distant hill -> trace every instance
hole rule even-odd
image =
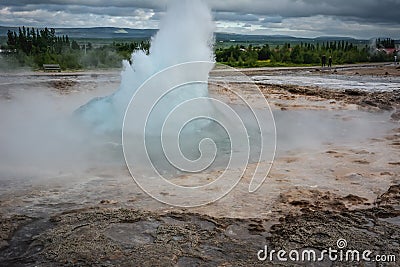
[[[118,39],[119,38],[145,39],[151,38],[159,30],[155,29],[136,29],[124,28],[102,27],[98,27],[94,28],[57,28],[56,32],[61,35],[67,35],[71,38],[100,38],[98,39],[114,38]]]
[[[322,36],[314,38],[316,40],[333,41],[345,40],[346,41],[356,41],[357,39],[350,37],[331,36]]]
[[[94,27],[92,28],[55,28],[57,35],[67,35],[71,38],[76,38],[80,39],[84,38],[91,39],[105,39],[109,38],[116,39],[121,38],[144,39],[148,39],[155,34],[159,30],[153,29],[135,29],[125,28],[103,27]],[[8,27],[0,26],[0,36],[6,36],[8,31],[9,30],[18,31],[18,27]]]
[[[282,35],[246,35],[242,34],[224,33],[216,33],[216,37],[217,41],[230,42],[234,41],[237,42],[256,42],[277,41],[285,41],[289,42],[294,41],[305,41],[310,40],[312,39],[303,38],[299,38],[290,36]]]
[[[56,28],[57,35],[68,35],[70,38],[81,39],[148,39],[155,35],[158,30],[156,29],[136,29],[126,28],[104,27],[94,27],[90,28]],[[247,42],[255,43],[262,42],[290,42],[331,41],[339,40],[358,41],[357,39],[346,37],[336,37],[326,36],[314,38],[301,38],[283,35],[251,35],[227,33],[216,33],[216,38],[217,42],[236,42],[240,43]],[[18,27],[8,27],[0,26],[0,36],[7,36],[7,30],[18,31]],[[362,42],[367,40],[358,40]]]

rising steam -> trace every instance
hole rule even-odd
[[[137,51],[132,54],[132,65],[127,61],[123,62],[124,69],[122,73],[122,78],[120,88],[113,94],[107,97],[94,99],[79,109],[77,113],[85,122],[89,124],[98,132],[109,132],[120,131],[122,127],[123,115],[131,98],[136,91],[148,78],[162,70],[180,63],[196,61],[214,61],[213,47],[212,49],[214,26],[210,10],[200,1],[183,0],[185,1],[172,1],[164,18],[162,19],[159,32],[152,38],[150,51],[148,55],[143,51]],[[200,88],[196,88],[182,94],[170,96],[168,102],[172,103],[171,107],[185,100],[195,97],[208,95],[207,86]],[[209,69],[203,73],[203,80],[207,80]]]
[[[224,196],[239,182],[250,160],[257,163],[248,191],[254,191],[261,185],[267,175],[274,157],[276,136],[272,113],[263,95],[247,76],[243,75],[248,83],[245,94],[239,90],[226,87],[228,82],[213,86],[222,86],[242,100],[242,107],[233,107],[208,95],[209,74],[215,65],[213,50],[214,26],[210,9],[200,0],[172,1],[160,25],[160,30],[152,39],[149,54],[139,50],[132,54],[131,63],[124,60],[120,88],[111,95],[95,98],[76,109],[59,112],[60,106],[51,107],[53,99],[25,95],[21,98],[27,103],[33,100],[35,108],[17,117],[24,127],[14,120],[9,120],[0,148],[7,153],[1,157],[2,170],[9,166],[12,171],[16,165],[24,170],[32,166],[44,170],[78,170],[85,167],[96,168],[95,164],[105,167],[109,164],[122,164],[124,159],[132,175],[144,190],[160,201],[179,206],[194,206],[207,204]],[[208,184],[189,188],[177,187],[166,181],[173,177],[206,171],[210,173],[217,170],[219,174]],[[229,68],[224,74],[236,76],[241,74]],[[166,197],[164,190],[178,194],[177,199],[173,193]],[[250,95],[254,98],[250,101],[245,99]]]

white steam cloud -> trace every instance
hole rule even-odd
[[[107,97],[94,99],[84,106],[83,106],[76,112],[85,122],[90,124],[98,132],[112,132],[121,130],[124,113],[131,98],[138,88],[148,79],[153,75],[167,68],[181,63],[197,61],[214,61],[213,46],[213,34],[215,28],[209,8],[200,1],[192,1],[188,0],[180,1],[175,0],[171,2],[167,12],[160,25],[160,30],[152,40],[149,55],[142,51],[137,51],[132,54],[132,66],[125,60],[120,88],[113,94]],[[200,88],[194,88],[183,93],[175,94],[168,96],[169,107],[171,108],[177,104],[189,99],[208,95],[207,85]],[[207,81],[210,69],[201,71],[199,78],[203,81]],[[166,106],[164,113],[168,111]],[[178,75],[185,75],[184,72]]]
[[[212,47],[214,26],[209,8],[203,2],[190,0],[178,1],[171,1],[167,12],[161,23],[159,31],[152,40],[149,55],[142,51],[137,51],[132,54],[132,66],[128,61],[124,61],[120,87],[117,91],[108,96],[95,98],[79,108],[82,103],[82,97],[78,95],[60,96],[53,92],[46,92],[43,87],[24,85],[24,87],[11,92],[12,98],[8,100],[0,97],[0,120],[1,124],[0,139],[0,176],[9,178],[17,173],[22,176],[26,175],[40,176],[46,173],[78,172],[97,166],[104,166],[108,164],[123,163],[120,135],[122,127],[124,113],[132,96],[141,85],[151,76],[164,69],[181,63],[193,61],[215,61]],[[171,94],[167,99],[164,106],[154,116],[165,113],[165,111],[188,99],[208,95],[207,85],[198,85],[185,90]],[[212,66],[207,69],[199,70],[198,76],[200,80],[207,81],[209,72]],[[4,79],[9,82],[8,78],[4,75]],[[3,86],[4,91],[10,91]]]

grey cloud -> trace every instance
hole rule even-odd
[[[259,21],[259,17],[255,15],[251,14],[244,14],[229,12],[214,12],[214,19],[220,21],[239,21],[252,22]]]
[[[400,11],[400,0],[351,0],[267,0],[204,0],[217,12],[218,16],[225,17],[234,16],[226,14],[250,14],[248,20],[253,15],[270,16],[293,17],[308,17],[318,15],[322,15],[344,17],[349,17],[355,20],[359,20],[383,23],[400,23],[400,16],[398,15]],[[36,5],[45,6],[52,6],[57,5],[60,9],[64,9],[70,6],[91,7],[101,8],[113,10],[112,7],[121,8],[120,12],[124,12],[123,8],[135,8],[152,9],[156,11],[160,11],[165,10],[168,0],[121,0],[117,1],[95,0],[88,0],[84,1],[76,0],[2,0],[0,6],[16,7],[15,6],[23,7],[27,6],[34,9]],[[246,22],[247,15],[242,15]],[[108,15],[115,15],[113,13]]]
[[[281,23],[283,20],[284,19],[280,16],[270,16],[268,17],[267,17],[261,20],[261,24],[277,23]]]
[[[400,18],[399,14],[400,6],[400,0],[382,0],[378,1],[374,0],[294,0],[254,0],[250,1],[242,0],[226,0],[224,1],[209,1],[212,6],[217,10],[221,11],[238,12],[243,12],[262,15],[267,15],[287,17],[308,17],[318,15],[359,18],[365,20],[370,20],[384,22],[391,22],[400,23]]]
[[[73,14],[93,14],[115,16],[135,16],[138,10],[145,10],[152,13],[152,9],[129,7],[121,8],[123,7],[95,7],[72,5],[65,6],[57,5],[47,5],[39,4],[41,5],[36,5],[18,6],[10,7],[10,12],[19,12],[39,10],[44,10],[48,11],[53,12],[61,11]]]
[[[151,20],[161,20],[162,18],[165,14],[165,12],[158,12],[154,13],[150,19]]]
[[[129,7],[143,8],[160,10],[165,8],[167,4],[167,0],[120,0],[116,1],[98,0],[88,0],[84,1],[76,0],[21,0],[17,1],[13,0],[2,0],[0,5],[5,6],[19,6],[32,5],[30,6],[37,5],[58,5],[63,6],[72,5],[94,7],[120,7],[124,8]]]
[[[400,0],[282,0],[205,0],[213,10],[215,19],[219,24],[238,32],[249,30],[248,26],[252,25],[251,29],[266,30],[298,31],[298,35],[334,34],[340,31],[352,33],[357,36],[377,35],[381,32],[389,32],[399,36],[400,17]],[[132,21],[131,25],[139,25],[143,27],[153,26],[162,16],[166,8],[168,0],[58,0],[0,0],[0,10],[4,11],[0,17],[0,24],[15,25],[36,25],[48,22],[52,25],[56,23],[65,25],[78,23],[82,25],[86,24],[103,26],[107,23],[114,25],[120,23],[122,28],[127,21]],[[59,22],[41,17],[45,14],[50,14],[59,11],[63,14],[63,21]],[[89,21],[89,14],[93,14],[99,21]],[[12,13],[24,11],[24,15],[16,15]],[[101,20],[102,16],[109,18],[108,22]],[[241,29],[231,24],[237,25],[245,25]],[[118,16],[118,20],[111,19]],[[12,14],[7,14],[8,10]]]

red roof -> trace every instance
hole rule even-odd
[[[384,49],[380,49],[378,50],[383,51],[387,54],[392,54],[396,52],[396,49],[394,48],[382,48]]]

